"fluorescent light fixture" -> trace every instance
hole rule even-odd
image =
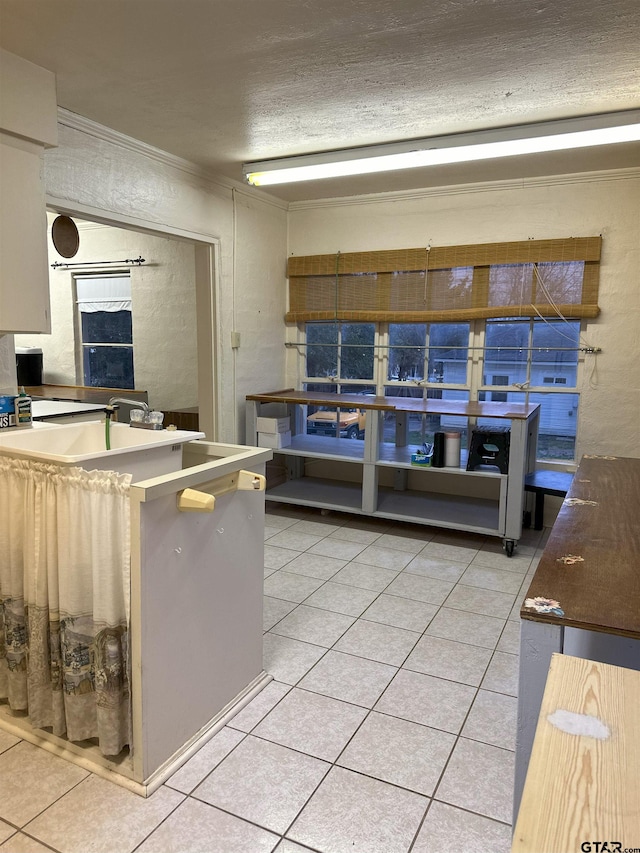
[[[640,109],[622,112],[444,136],[254,162],[242,165],[247,183],[260,186],[396,170],[579,148],[640,140]]]

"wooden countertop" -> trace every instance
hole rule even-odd
[[[531,598],[540,597],[557,601],[563,614],[541,613],[523,606],[520,612],[521,619],[549,622],[555,624],[640,638],[640,524],[638,520],[640,509],[640,458],[584,457],[581,461],[555,523],[526,597]],[[574,499],[587,502],[583,504],[571,505]]]
[[[551,661],[532,752],[512,844],[512,853],[580,853],[585,850],[597,850],[593,842],[609,842],[606,849],[622,851],[640,847],[640,738],[638,726],[638,709],[640,705],[640,672],[555,653]],[[574,732],[567,731],[572,723]],[[592,846],[581,846],[590,841]]]
[[[539,408],[539,404],[527,404],[482,402],[434,399],[427,399],[393,396],[373,396],[358,394],[298,391],[288,389],[281,391],[270,392],[263,394],[247,395],[246,399],[250,401],[295,404],[325,405],[399,412],[411,412],[427,414],[442,414],[466,417],[491,417],[509,419],[526,419]]]
[[[106,403],[111,396],[129,397],[134,399],[147,401],[147,392],[130,389],[119,389],[98,387],[57,385],[46,384],[39,386],[29,386],[24,389],[33,399],[63,400],[86,403]]]
[[[394,406],[390,402],[393,398],[357,394],[297,391],[290,389],[255,395],[247,395],[246,399],[261,402],[277,402],[291,404],[309,404],[339,406],[353,408],[361,408],[387,410],[393,410]]]

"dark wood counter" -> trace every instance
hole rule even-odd
[[[133,389],[124,389],[82,386],[44,384],[39,386],[29,386],[24,389],[32,398],[90,403],[104,403],[108,402],[109,397],[116,396],[126,397],[147,402],[147,392]]]
[[[539,613],[523,605],[520,615],[522,619],[640,638],[640,459],[627,458],[583,457],[552,530],[535,575],[527,593],[527,598],[543,597],[557,600],[564,615]],[[574,499],[588,503],[571,505]]]
[[[517,816],[551,658],[554,653],[563,653],[632,669],[640,670],[640,525],[638,519],[640,504],[640,459],[585,455],[581,461],[555,523],[521,608],[520,659],[514,800],[514,821]]]

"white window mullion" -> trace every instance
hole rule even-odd
[[[471,323],[470,346],[468,361],[468,376],[467,380],[470,394],[470,400],[477,400],[479,391],[483,388],[484,356],[485,330],[485,321],[477,320]]]
[[[384,389],[387,383],[389,359],[389,327],[387,323],[378,323],[376,327],[374,361],[374,379],[376,386],[376,394],[380,395],[384,395]]]

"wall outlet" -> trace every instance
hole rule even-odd
[[[240,332],[236,331],[231,331],[231,348],[240,348],[241,339]]]

